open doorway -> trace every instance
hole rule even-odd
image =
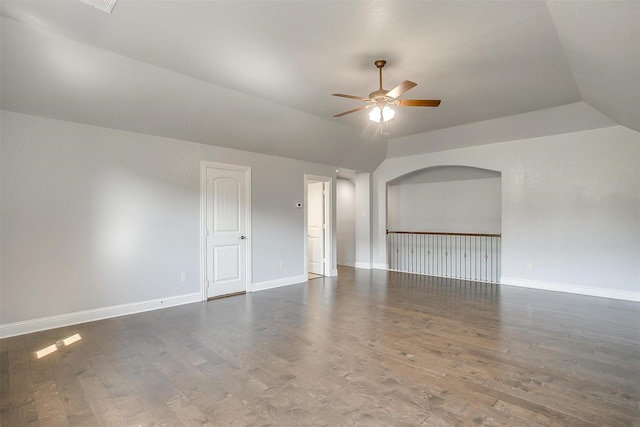
[[[426,275],[492,283],[499,283],[501,264],[502,185],[500,172],[472,167],[447,165],[420,169],[387,182],[387,222],[386,241],[388,269]]]
[[[331,178],[319,176],[305,175],[305,232],[306,240],[305,244],[306,254],[306,273],[309,280],[330,275],[331,245]]]

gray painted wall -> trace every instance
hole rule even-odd
[[[640,133],[621,126],[604,128],[493,144],[385,160],[374,174],[374,261],[379,268],[385,266],[386,183],[413,171],[435,166],[452,165],[475,167],[502,172],[502,273],[507,283],[565,291],[640,300],[640,180]],[[416,145],[421,139],[427,144],[429,134],[414,136]]]
[[[0,323],[8,323],[198,292],[199,288],[200,160],[205,160],[250,166],[252,171],[252,254],[254,283],[284,280],[304,274],[304,212],[294,206],[304,198],[304,174],[335,176],[335,167],[195,143],[73,123],[3,111],[1,134],[1,266]],[[180,283],[180,273],[188,273],[188,283]]]
[[[420,177],[428,182],[414,182],[389,185],[387,193],[387,229],[397,231],[419,231],[473,233],[501,233],[501,187],[500,178],[469,179],[465,177],[482,175],[472,168],[473,174],[462,170],[471,168],[434,168],[435,182],[430,179],[428,170],[421,173]],[[454,169],[449,173],[443,173],[449,169]],[[461,176],[461,180],[454,179]],[[446,175],[448,180],[443,180]]]
[[[356,259],[355,266],[361,268],[371,268],[371,252],[372,233],[371,212],[371,183],[372,175],[369,173],[357,173],[355,179],[355,196],[356,234],[355,238],[356,252]]]
[[[356,253],[355,244],[356,228],[355,219],[355,184],[351,180],[338,178],[337,180],[336,213],[337,221],[336,225],[337,255],[337,261],[338,265],[354,266]]]

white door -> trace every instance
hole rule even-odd
[[[324,253],[324,182],[309,182],[307,196],[308,231],[308,246],[307,250],[308,258],[308,272],[323,275],[324,273],[324,267],[323,263]]]
[[[208,298],[235,293],[246,292],[247,282],[246,266],[247,254],[247,231],[245,171],[219,169],[215,168],[206,168],[206,281]]]

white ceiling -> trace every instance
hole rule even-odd
[[[13,111],[337,165],[360,170],[373,170],[385,156],[386,138],[395,138],[584,101],[616,122],[640,131],[640,2],[636,1],[223,1],[119,1],[110,16],[78,1],[2,1],[2,108]],[[406,78],[419,84],[402,98],[443,99],[440,108],[401,108],[383,136],[367,124],[366,113],[362,112],[335,119],[331,115],[359,106],[359,101],[332,97],[335,92],[366,96],[378,86],[375,58],[387,59],[383,84],[387,90]]]

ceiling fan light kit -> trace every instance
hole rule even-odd
[[[373,62],[379,71],[379,89],[369,94],[368,98],[358,96],[342,94],[332,94],[332,96],[341,97],[363,101],[364,105],[335,115],[332,117],[339,117],[359,111],[370,109],[369,116],[369,120],[378,123],[385,123],[391,120],[395,117],[395,110],[390,106],[409,106],[436,107],[440,105],[441,100],[404,100],[396,99],[402,94],[416,86],[416,83],[406,80],[402,82],[393,89],[388,91],[383,89],[382,82],[382,70],[386,63],[385,60],[380,59]]]
[[[391,108],[386,105],[382,107],[377,106],[373,107],[369,113],[369,120],[374,122],[379,123],[387,122],[391,120],[395,117],[395,111]]]

